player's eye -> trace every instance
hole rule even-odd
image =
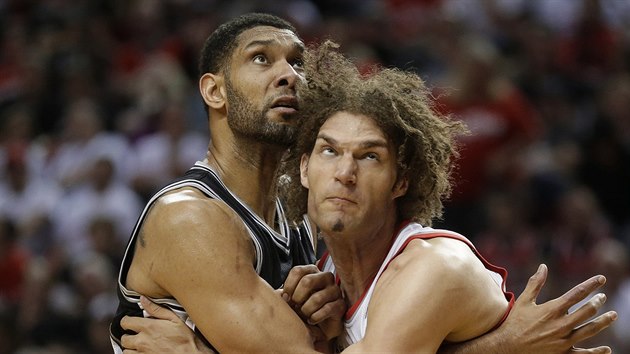
[[[264,64],[268,63],[267,57],[266,56],[262,54],[258,54],[253,57],[253,62],[257,63]]]
[[[331,156],[335,154],[336,153],[334,149],[330,147],[323,147],[322,150],[321,149],[323,155],[326,155]]]
[[[379,157],[378,154],[374,153],[368,153],[364,155],[364,158],[368,160],[378,160]]]
[[[295,59],[292,63],[293,67],[299,69],[303,69],[304,63],[302,58],[297,58],[299,59]]]

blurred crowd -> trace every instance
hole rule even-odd
[[[417,71],[434,91],[435,108],[465,121],[471,134],[461,137],[462,149],[451,198],[447,201],[444,218],[434,225],[453,229],[469,237],[490,261],[509,269],[508,288],[519,294],[539,263],[547,263],[551,273],[539,302],[559,295],[580,281],[600,272],[608,277],[606,307],[619,311],[619,320],[592,343],[610,345],[619,353],[630,353],[630,2],[623,0],[285,0],[268,1],[224,0],[0,0],[0,353],[111,353],[107,327],[117,304],[115,290],[118,267],[129,234],[145,202],[155,190],[205,156],[208,142],[207,121],[197,89],[197,55],[206,37],[217,25],[238,14],[253,11],[272,12],[293,22],[306,42],[334,38],[365,73],[379,65]]]

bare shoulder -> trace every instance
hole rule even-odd
[[[437,237],[429,239],[415,239],[409,242],[406,248],[393,260],[391,266],[395,269],[405,267],[417,268],[426,271],[426,267],[430,267],[431,271],[439,274],[443,277],[448,277],[449,279],[468,278],[467,274],[472,268],[481,270],[486,269],[467,244],[458,240],[445,237]]]
[[[368,307],[368,323],[364,342],[381,350],[401,352],[436,352],[443,341],[463,341],[483,334],[499,321],[506,308],[505,299],[501,299],[502,292],[468,245],[460,241],[443,237],[429,239],[415,239],[409,242],[405,249],[389,263],[377,282]]]
[[[469,298],[474,295],[484,296],[490,292],[503,298],[503,293],[501,288],[484,264],[471,248],[465,243],[456,239],[445,237],[437,237],[429,239],[415,239],[411,241],[398,257],[393,260],[389,268],[396,270],[409,269],[405,274],[412,276],[417,272],[430,272],[432,278],[441,280],[436,286],[446,288],[443,290],[451,290],[455,287],[461,290],[465,289],[465,292],[455,292],[451,296],[465,296]]]
[[[240,259],[246,264],[252,264],[255,257],[253,248],[246,229],[241,220],[231,208],[221,201],[205,197],[201,192],[191,188],[182,188],[161,196],[150,209],[140,231],[134,256],[128,275],[127,282],[130,288],[149,296],[168,296],[171,292],[164,290],[163,284],[168,283],[165,277],[171,275],[176,277],[178,272],[194,271],[198,269],[219,266],[221,262],[231,257]]]
[[[188,224],[192,222],[194,224],[210,222],[215,219],[228,218],[236,218],[234,212],[222,201],[207,197],[198,190],[191,188],[183,188],[166,194],[159,198],[151,209],[149,213],[147,221],[151,223],[162,224],[166,223],[179,224],[183,223]],[[197,218],[200,216],[211,217],[210,221],[202,218]]]
[[[135,291],[150,297],[173,298],[184,308],[195,325],[219,351],[255,352],[255,348],[268,348],[272,352],[285,351],[289,348],[300,347],[303,353],[310,343],[309,333],[300,319],[264,279],[256,272],[255,265],[256,258],[255,247],[243,222],[231,209],[220,201],[209,199],[196,190],[184,188],[165,195],[157,200],[150,211],[142,231],[146,237],[145,247],[138,246],[127,281]],[[265,327],[260,323],[271,324]],[[274,330],[283,327],[282,331]]]
[[[486,277],[485,268],[466,244],[457,240],[441,237],[430,239],[412,239],[404,250],[391,261],[381,275],[376,286],[375,294],[392,294],[392,296],[409,296],[414,304],[420,306],[423,301],[417,294],[425,294],[429,296],[436,293],[440,294],[439,300],[447,304],[452,301],[464,301],[471,295],[467,288],[473,287],[480,277]]]
[[[201,236],[206,241],[220,241],[221,235],[231,234],[243,236],[247,234],[241,220],[235,212],[222,201],[206,197],[202,192],[192,188],[183,188],[164,195],[158,199],[151,209],[143,226],[142,234],[147,244],[152,239],[159,244],[165,244],[159,241],[177,242],[185,236],[186,242],[197,236]]]
[[[502,317],[507,309],[508,304],[501,287],[467,244],[458,240],[444,237],[412,240],[399,256],[392,261],[382,276],[383,282],[379,281],[379,287],[393,285],[399,293],[407,292],[410,299],[408,304],[412,306],[423,307],[425,312],[434,316],[440,316],[446,325],[450,324],[444,334],[446,339],[452,341],[462,341],[484,333],[493,327]],[[428,297],[432,297],[434,309],[429,310],[423,302]],[[457,313],[452,312],[453,304],[457,304]],[[448,314],[454,314],[450,323]]]

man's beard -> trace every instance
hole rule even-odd
[[[288,147],[295,141],[296,129],[293,125],[269,121],[265,114],[269,109],[271,102],[266,102],[263,106],[262,110],[257,110],[246,97],[233,86],[228,78],[226,78],[226,86],[227,98],[229,105],[227,118],[229,126],[236,135],[258,142]]]
[[[337,232],[342,232],[345,228],[345,224],[340,220],[342,219],[339,219],[333,224],[332,231]]]

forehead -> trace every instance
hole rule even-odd
[[[360,142],[364,140],[380,140],[388,143],[387,135],[384,132],[372,118],[362,114],[358,114],[342,111],[334,114],[324,122],[319,131],[320,133],[333,138],[338,141],[346,141],[350,142],[355,141]]]
[[[236,51],[239,52],[256,45],[278,46],[299,49],[301,52],[304,48],[304,44],[295,33],[287,29],[282,29],[270,26],[257,26],[244,31],[238,36],[238,43]]]

